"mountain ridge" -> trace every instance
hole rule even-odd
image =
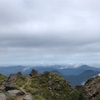
[[[37,70],[32,69],[31,74],[30,72],[29,76],[25,76],[20,72],[12,74],[11,73],[9,77],[3,76],[5,75],[0,74],[0,98],[2,98],[2,100],[99,100],[100,98],[100,77],[99,75],[89,79],[87,81],[83,86],[72,87],[67,80],[66,80],[62,77],[56,73],[54,72],[50,72],[46,71],[46,72],[39,74]]]

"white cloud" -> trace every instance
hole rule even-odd
[[[96,63],[99,61],[100,49],[99,45],[100,43],[100,33],[99,35],[100,30],[99,25],[100,27],[100,1],[98,0],[80,0],[29,0],[1,0],[0,3],[0,52],[1,58],[0,56],[1,63],[7,62],[8,63],[12,63],[12,59],[16,64],[18,59],[22,59],[18,61],[22,63],[27,62],[42,62],[42,57],[44,62],[46,61],[65,62],[70,62],[70,63],[74,62],[85,63],[89,62],[92,63]]]

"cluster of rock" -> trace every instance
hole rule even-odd
[[[97,76],[88,80],[83,86],[78,86],[77,89],[70,86],[68,81],[64,80],[61,76],[56,73],[45,72],[39,75],[37,71],[33,69],[29,75],[30,76],[23,76],[21,72],[19,72],[16,74],[10,74],[9,77],[7,77],[0,79],[0,100],[100,100],[100,76]],[[24,77],[26,80],[22,86],[17,85],[19,81],[19,83],[23,82]],[[2,76],[1,73],[0,75]]]
[[[83,91],[88,100],[100,100],[100,76],[95,76],[97,77],[94,77],[88,80],[83,87]]]
[[[0,100],[32,100],[32,98],[28,95],[24,93],[21,89],[17,87],[12,84],[13,83],[17,80],[18,77],[23,76],[21,72],[16,73],[18,74],[10,74],[8,78],[7,77],[4,83],[4,84],[1,85],[2,88],[0,88],[1,91],[0,96]],[[18,97],[22,98],[24,99],[17,99],[17,96]],[[15,96],[16,98],[16,99],[14,98]],[[28,96],[29,96],[29,97],[28,98]]]
[[[39,72],[33,69],[32,70],[29,75],[32,76],[39,74],[37,73]]]
[[[22,74],[23,73],[19,72],[16,74],[10,74],[10,75],[7,80],[7,82],[17,81],[15,80],[20,76],[22,76]]]

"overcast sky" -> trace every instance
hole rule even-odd
[[[0,0],[0,65],[22,65],[43,64],[49,64],[54,63],[58,64],[73,63],[82,63],[86,64],[91,63],[99,63],[100,61],[100,0]]]

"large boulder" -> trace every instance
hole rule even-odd
[[[17,76],[23,76],[21,72],[19,72],[18,71]]]
[[[9,90],[8,93],[12,96],[21,96],[26,94],[22,91],[20,90]]]
[[[31,76],[39,74],[37,73],[39,72],[33,69],[32,70],[30,74],[29,75]]]
[[[16,80],[17,78],[17,74],[10,74],[10,75],[7,80],[7,82],[12,82]]]
[[[20,76],[22,76],[22,74],[23,73],[19,72],[16,74],[10,74],[9,78],[8,76],[7,82],[12,82],[16,81],[16,79]]]
[[[7,100],[7,96],[5,94],[1,93],[0,94],[0,100]]]
[[[88,100],[100,100],[100,76],[96,76],[90,79],[88,79],[88,80],[83,87],[83,92],[87,99]]]
[[[5,91],[12,90],[18,89],[14,86],[10,85],[6,85],[5,87]]]

